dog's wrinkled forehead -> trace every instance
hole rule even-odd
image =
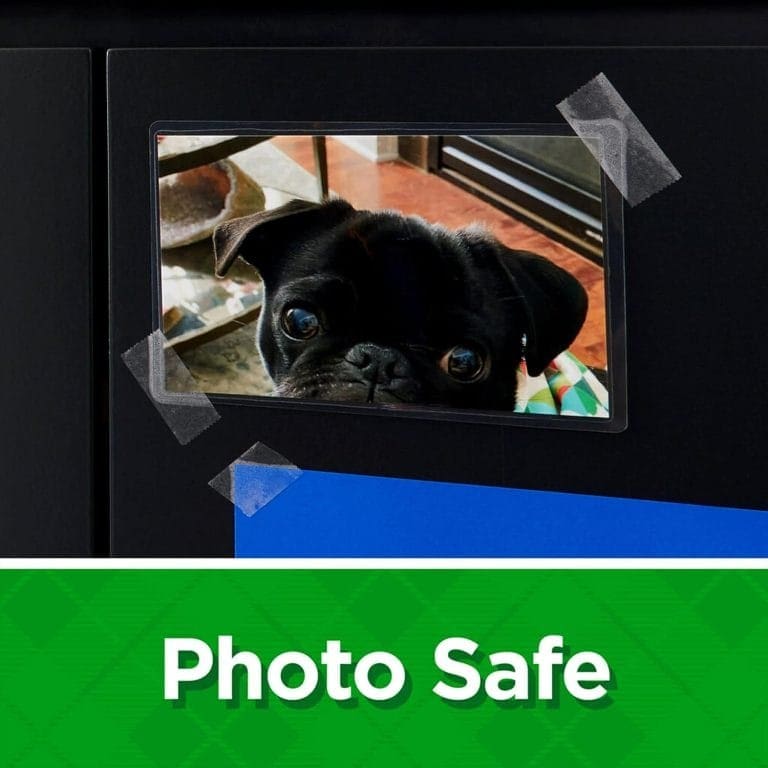
[[[364,285],[381,299],[388,298],[400,307],[411,298],[419,296],[423,305],[437,299],[441,305],[451,302],[466,306],[473,303],[473,281],[469,279],[467,258],[463,244],[455,235],[415,217],[408,217],[386,212],[374,213],[362,213],[336,230],[334,240],[326,251],[329,267],[347,275],[357,283]]]
[[[341,236],[345,242],[333,251],[338,255],[350,250],[350,257],[341,259],[337,266],[345,270],[360,292],[360,305],[371,314],[378,313],[386,316],[393,332],[399,329],[403,336],[411,336],[423,329],[427,336],[435,332],[435,325],[449,323],[452,316],[480,306],[482,302],[477,283],[468,273],[468,260],[461,243],[454,235],[419,219],[386,213],[362,214],[350,223]]]

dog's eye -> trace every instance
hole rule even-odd
[[[468,345],[457,345],[448,351],[440,361],[441,368],[453,378],[461,382],[472,382],[478,380],[486,369],[486,360],[482,351],[476,347]]]
[[[292,339],[300,341],[306,341],[316,336],[320,329],[320,322],[318,316],[312,311],[304,307],[292,306],[283,310],[281,318],[281,322],[282,328],[285,334]]]

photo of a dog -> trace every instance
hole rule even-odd
[[[167,389],[407,410],[425,409],[609,418],[604,269],[602,263],[600,168],[578,139],[556,136],[201,136],[180,134],[158,137],[158,213],[161,255],[162,331],[191,374],[186,380],[167,374]],[[474,181],[451,170],[454,155],[464,162],[476,150],[480,172]],[[517,195],[519,181],[527,191],[540,178],[543,192]],[[484,177],[491,162],[506,188]],[[558,175],[563,203],[552,196]]]
[[[417,403],[467,408],[512,409],[516,403],[517,371],[524,353],[530,375],[536,376],[576,338],[587,313],[587,293],[575,278],[543,257],[509,249],[480,227],[449,231],[439,225],[388,211],[359,211],[342,199],[333,199],[323,203],[291,202],[277,209],[227,221],[217,227],[214,234],[216,274],[223,278],[238,255],[256,268],[265,283],[257,336],[260,353],[278,396],[366,403]]]

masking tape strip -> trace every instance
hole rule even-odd
[[[230,501],[247,517],[252,516],[302,476],[302,471],[284,457],[261,442],[257,442],[209,481],[208,485]]]
[[[680,179],[681,175],[605,75],[601,72],[567,98],[558,104],[557,108],[596,159],[627,201],[633,207]]]
[[[205,394],[194,390],[197,386],[194,378],[174,350],[170,347],[161,331],[157,330],[122,354],[122,359],[175,436],[181,445],[186,445],[219,419],[219,415]],[[176,392],[167,390],[166,383],[169,379],[175,382],[184,391]]]

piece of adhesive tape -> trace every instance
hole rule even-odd
[[[181,445],[187,445],[221,417],[205,394],[196,390],[197,386],[195,379],[168,342],[161,331],[157,330],[122,354],[122,359]],[[181,391],[168,391],[167,383],[170,379]]]
[[[599,163],[605,172],[631,206],[635,206],[680,179],[681,175],[605,75],[601,72],[556,106]]]
[[[302,471],[284,457],[261,442],[257,442],[209,481],[208,485],[231,502],[244,514],[249,517],[253,515],[300,478]]]

